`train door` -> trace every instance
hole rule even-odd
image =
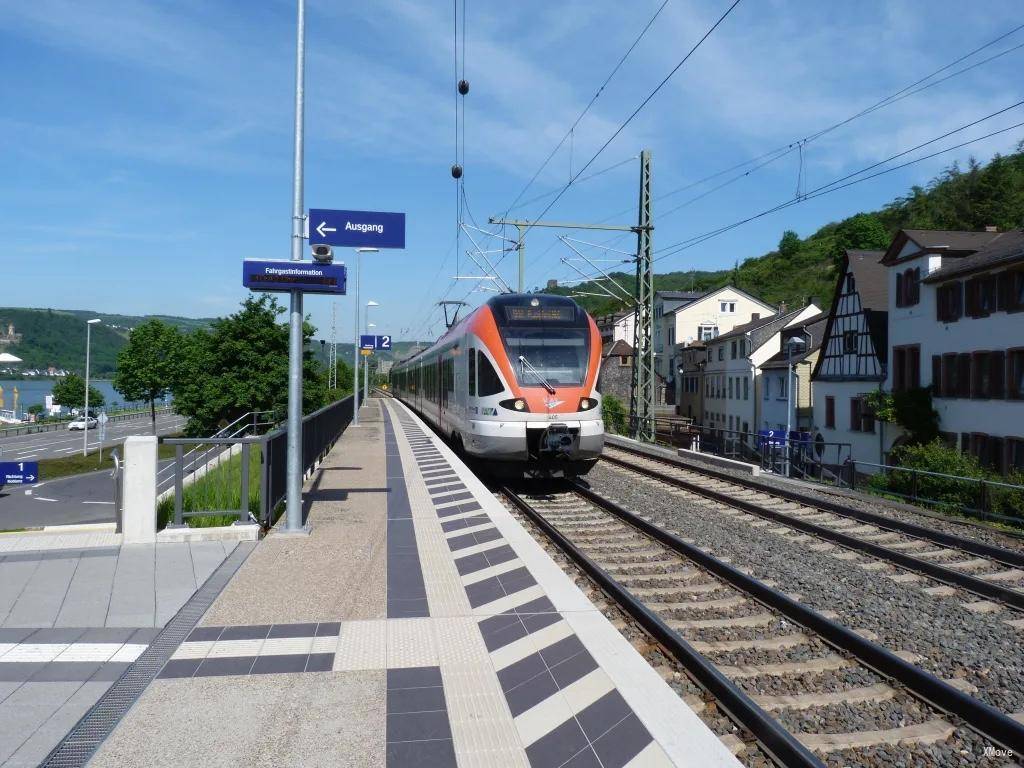
[[[437,385],[436,392],[438,412],[438,429],[445,435],[445,409],[447,401],[447,393],[446,384],[444,376],[444,353],[442,350],[438,355],[437,359],[436,378]]]

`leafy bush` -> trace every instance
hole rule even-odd
[[[603,396],[602,401],[602,418],[604,422],[606,430],[618,434],[625,434],[627,431],[627,413],[624,405],[617,397],[608,394]]]
[[[927,443],[903,446],[895,449],[891,456],[891,464],[905,468],[956,476],[961,479],[939,477],[896,470],[873,476],[868,485],[877,492],[894,494],[909,498],[916,495],[920,501],[927,502],[943,511],[963,513],[982,509],[981,479],[1024,485],[1024,475],[1018,472],[1004,478],[982,467],[976,457],[948,446],[938,440]],[[1024,492],[995,486],[986,486],[989,510],[995,513],[1024,519]]]

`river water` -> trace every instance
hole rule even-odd
[[[0,409],[11,409],[13,405],[13,391],[15,387],[19,390],[19,411],[23,413],[33,404],[45,405],[45,396],[51,393],[53,386],[59,379],[53,378],[34,378],[18,380],[0,380],[0,386],[3,390],[3,402]],[[128,404],[120,393],[115,391],[110,380],[96,379],[90,379],[90,385],[102,393],[105,399],[104,408],[108,410]]]

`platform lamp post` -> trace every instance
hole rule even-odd
[[[793,411],[792,407],[793,373],[794,368],[793,363],[794,356],[799,353],[807,347],[807,342],[802,338],[794,336],[788,339],[785,344],[786,348],[788,368],[787,377],[787,414],[786,431],[784,440],[785,452],[785,476],[789,478],[791,451],[790,437]]]
[[[368,314],[370,308],[380,306],[378,302],[371,300],[366,303],[364,313],[364,323],[365,333],[369,334],[369,328],[374,326],[368,322]],[[369,389],[368,380],[369,360],[367,359],[363,361],[364,384],[364,394],[363,392],[364,402],[368,397]]]
[[[83,457],[87,455],[88,435],[89,403],[90,356],[91,336],[91,329],[92,325],[102,322],[100,318],[91,319],[86,322],[87,328],[86,360],[85,373],[84,427],[83,432]]]
[[[360,355],[360,320],[359,316],[360,300],[360,277],[361,255],[365,253],[377,253],[380,249],[372,247],[356,248],[356,267],[354,304],[355,308],[354,329],[354,355],[353,378],[353,410],[352,425],[358,425],[359,392]]]

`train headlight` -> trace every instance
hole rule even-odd
[[[498,402],[498,405],[504,408],[521,412],[526,412],[528,409],[526,401],[521,398],[516,398]]]
[[[587,411],[592,409],[596,407],[598,402],[596,398],[589,398],[585,397],[580,399],[578,410],[581,411]]]

